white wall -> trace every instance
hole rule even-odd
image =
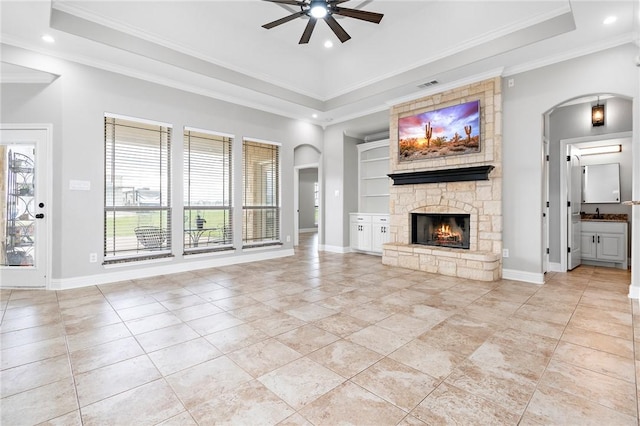
[[[294,162],[295,166],[301,168],[310,165],[315,165],[319,164],[321,156],[319,150],[311,145],[298,145],[294,151]]]
[[[503,86],[503,169],[504,173],[503,208],[504,218],[503,247],[510,250],[510,257],[504,260],[504,268],[534,274],[542,274],[542,208],[543,158],[542,154],[543,114],[553,107],[578,96],[595,93],[612,93],[633,98],[639,95],[637,71],[634,61],[638,48],[629,44],[615,48],[509,77],[514,80],[514,87]],[[634,138],[634,151],[638,146],[637,129]]]
[[[282,216],[282,248],[265,250],[292,253],[293,243],[285,241],[287,236],[293,236],[294,147],[303,144],[312,145],[319,153],[322,148],[322,129],[317,126],[132,78],[64,61],[53,59],[12,47],[2,46],[3,61],[32,66],[42,64],[46,71],[54,71],[61,76],[49,85],[2,84],[1,123],[45,122],[54,124],[53,171],[54,204],[48,211],[54,227],[53,278],[65,286],[65,281],[80,285],[90,277],[113,275],[119,278],[143,266],[134,264],[107,270],[101,265],[103,246],[104,112],[173,124],[172,150],[173,224],[182,224],[182,128],[188,126],[222,132],[234,135],[234,223],[236,252],[212,256],[212,262],[228,257],[242,257],[240,229],[242,209],[242,189],[241,144],[243,136],[281,143]],[[183,257],[181,247],[182,236],[180,226],[173,229],[174,257],[170,264],[163,263],[164,271],[175,265],[203,262],[203,258]],[[69,182],[73,179],[90,181],[91,191],[69,191]],[[98,253],[99,263],[89,263],[89,253]]]
[[[385,110],[377,113],[327,127],[324,136],[323,163],[324,189],[323,210],[325,214],[323,219],[324,231],[320,243],[322,249],[329,251],[347,251],[349,246],[348,213],[357,211],[357,153],[356,144],[363,141],[358,138],[346,135],[363,134],[372,134],[389,129],[389,111]]]

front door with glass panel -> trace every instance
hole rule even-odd
[[[47,129],[14,129],[0,128],[0,288],[44,288],[46,284],[47,259],[46,204],[46,153]]]

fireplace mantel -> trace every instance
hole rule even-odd
[[[389,177],[393,179],[393,186],[401,185],[424,184],[429,183],[452,182],[468,181],[489,180],[489,174],[495,167],[492,165],[479,166],[459,168],[435,170],[410,172],[388,174]]]

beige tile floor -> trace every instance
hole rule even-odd
[[[505,280],[488,284],[381,266],[379,257],[357,254],[316,253],[314,235],[305,234],[294,257],[64,291],[0,291],[2,315],[0,364],[1,420],[2,425],[61,424],[154,425],[234,424],[327,425],[346,424],[369,425],[478,424],[533,425],[558,424],[637,425],[640,354],[634,343],[640,343],[640,308],[627,297],[629,272],[583,266],[568,274],[553,274],[543,287]]]

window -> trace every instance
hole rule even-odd
[[[225,249],[231,248],[233,243],[232,222],[232,136],[217,135],[185,128],[184,136],[184,241],[185,253],[192,253]]]
[[[243,144],[243,247],[261,246],[280,243],[280,180],[279,176],[280,162],[279,156],[280,146],[274,144],[245,140]]]
[[[106,263],[170,256],[171,252],[170,177],[170,144],[171,128],[165,125],[138,121],[110,116],[105,116],[105,179],[104,218],[104,254]]]

